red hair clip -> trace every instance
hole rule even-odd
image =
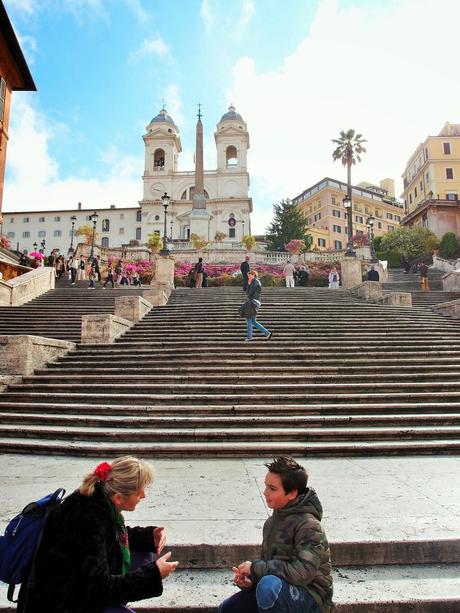
[[[96,468],[94,472],[94,475],[98,477],[101,482],[105,482],[107,480],[108,474],[111,468],[110,464],[106,462],[101,462]]]

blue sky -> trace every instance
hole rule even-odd
[[[272,205],[282,197],[292,197],[327,175],[345,179],[341,165],[331,163],[332,141],[340,129],[357,128],[368,140],[368,153],[354,173],[354,180],[377,181],[388,176],[397,180],[397,189],[407,160],[419,142],[429,134],[438,133],[446,121],[460,122],[457,33],[460,11],[458,0],[283,0],[120,0],[4,0],[37,86],[37,93],[15,93],[12,107],[4,211],[75,207],[80,200],[87,209],[108,205],[133,206],[142,196],[143,148],[142,134],[150,120],[164,103],[179,127],[184,151],[180,159],[181,170],[192,169],[196,104],[202,102],[205,133],[205,168],[216,168],[213,133],[220,118],[232,101],[249,126],[251,146],[248,162],[254,206],[253,231],[262,232],[271,218]]]

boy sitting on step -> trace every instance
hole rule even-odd
[[[268,472],[265,478],[264,494],[268,507],[273,509],[273,514],[265,523],[263,529],[262,558],[257,560],[244,562],[232,569],[235,574],[233,582],[242,590],[227,599],[219,606],[218,613],[326,613],[332,609],[332,583],[329,545],[321,524],[322,506],[314,490],[307,487],[308,476],[305,469],[290,457],[280,456],[267,465]]]

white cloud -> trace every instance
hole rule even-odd
[[[228,95],[247,122],[252,144],[248,162],[255,208],[270,211],[273,200],[296,195],[325,176],[347,180],[341,164],[332,162],[332,140],[342,129],[355,128],[369,141],[362,163],[353,168],[352,181],[368,180],[376,183],[385,176],[397,179],[397,194],[401,191],[400,177],[412,152],[427,135],[438,133],[446,121],[459,122],[460,81],[456,79],[458,50],[456,29],[460,18],[460,3],[456,0],[407,0],[370,7],[343,6],[336,0],[322,0],[312,26],[294,52],[285,58],[281,69],[271,72],[258,72],[253,58],[242,58],[234,66],[233,83]],[[264,194],[254,188],[264,185]],[[257,226],[254,231],[261,232],[265,228]]]
[[[131,54],[130,59],[133,60],[151,55],[155,55],[161,58],[163,58],[170,53],[170,48],[164,41],[160,35],[152,39],[145,39],[138,49]]]
[[[202,0],[200,8],[200,15],[208,33],[215,32],[219,37],[223,34],[234,39],[240,38],[255,13],[255,5],[254,0],[240,0],[240,11],[236,2],[222,4],[218,4],[213,0]]]
[[[94,178],[62,177],[58,163],[51,153],[52,138],[55,130],[61,132],[68,128],[62,124],[53,124],[32,107],[25,96],[16,95],[10,128],[10,141],[8,146],[7,161],[8,176],[5,184],[3,205],[4,211],[73,209],[80,200],[85,208],[107,206],[112,203],[121,206],[134,206],[142,196],[142,184],[140,178],[143,167],[143,157],[125,156],[114,146],[101,153],[101,160],[108,166],[104,179]]]
[[[182,109],[181,89],[179,85],[174,83],[169,83],[164,91],[164,95],[165,107],[168,113],[172,118],[177,126],[184,126],[186,122]]]
[[[239,21],[239,28],[243,28],[247,26],[255,13],[255,9],[254,0],[243,0],[241,15]]]
[[[203,20],[206,29],[209,31],[211,30],[214,24],[214,20],[213,15],[211,8],[211,0],[202,0],[200,11],[200,15]]]
[[[5,3],[8,12],[10,11],[21,12],[27,15],[31,15],[35,13],[38,8],[36,0],[6,0]]]

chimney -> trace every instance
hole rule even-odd
[[[116,207],[116,205],[115,204],[111,204],[110,207],[110,209],[115,209]]]
[[[82,210],[82,203],[80,202],[78,202],[78,210]]]

